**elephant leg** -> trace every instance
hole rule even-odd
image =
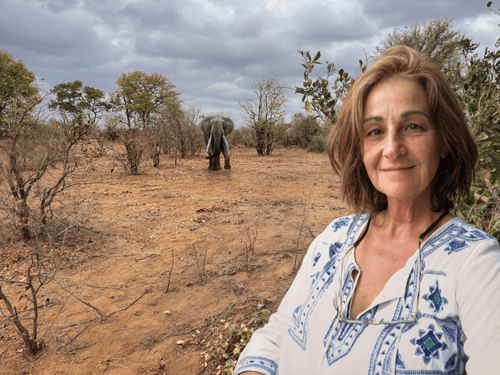
[[[225,162],[224,163],[224,169],[231,169],[230,160],[228,150],[227,151],[224,147],[223,153]]]
[[[220,153],[214,158],[215,162],[215,170],[219,170],[221,169],[220,162]]]
[[[214,158],[210,158],[212,159],[209,159],[209,165],[208,169],[210,170],[214,170],[215,165],[214,162]],[[212,145],[209,149],[209,153],[212,154],[213,152],[213,147]]]

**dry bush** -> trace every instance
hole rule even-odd
[[[195,244],[192,244],[194,257],[195,260],[196,272],[198,276],[200,282],[207,278],[206,267],[206,255],[208,250],[208,246],[206,244],[205,246],[205,250],[203,253],[199,253],[196,249]]]
[[[137,129],[121,129],[120,134],[120,139],[125,147],[125,153],[116,153],[115,157],[122,165],[124,169],[133,175],[137,175],[139,172],[139,168],[143,161],[144,152],[147,150],[147,140],[142,132]]]
[[[45,124],[40,124],[30,120],[29,115],[34,108],[27,105],[25,109],[15,111],[9,118],[10,122],[5,128],[4,140],[0,143],[1,154],[0,163],[1,172],[0,189],[0,211],[5,218],[4,225],[8,224],[10,229],[17,233],[21,240],[26,241],[43,236],[53,239],[55,233],[49,230],[51,225],[50,221],[53,216],[53,204],[57,199],[58,194],[72,185],[67,179],[76,169],[84,166],[92,160],[82,155],[86,152],[84,143],[95,129],[92,123],[81,118],[72,119],[52,120]],[[39,104],[36,100],[33,105]]]
[[[243,323],[239,324],[222,320],[220,325],[213,328],[211,332],[211,337],[207,338],[208,343],[205,346],[206,350],[202,352],[202,357],[204,361],[204,374],[209,375],[228,375],[232,374],[241,353],[248,343],[256,330],[267,324],[270,311],[264,308],[264,304],[260,301],[255,312],[247,324]]]

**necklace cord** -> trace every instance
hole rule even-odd
[[[448,211],[446,211],[438,217],[438,219],[433,222],[419,237],[419,247],[425,238],[438,224],[448,213]],[[369,217],[367,224],[363,232],[359,238],[358,238],[352,246],[357,247],[359,244],[365,237],[368,231],[371,221],[373,215],[372,213]]]
[[[425,238],[438,224],[448,213],[448,211],[446,211],[438,217],[438,219],[431,224],[419,237],[419,247]]]

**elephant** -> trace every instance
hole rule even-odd
[[[202,120],[200,125],[203,132],[205,141],[207,145],[207,151],[210,155],[205,158],[210,160],[208,169],[213,170],[221,170],[220,161],[220,153],[223,153],[225,160],[224,169],[231,169],[229,154],[229,146],[226,137],[231,133],[234,128],[234,123],[230,118],[218,116],[208,116]]]

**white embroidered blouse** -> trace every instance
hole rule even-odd
[[[418,289],[418,251],[411,257],[403,268],[394,274],[370,307],[359,315],[357,319],[405,320],[413,312],[417,311],[417,323],[386,325],[369,325],[338,322],[338,295],[342,289],[344,315],[349,316],[349,305],[355,286],[350,270],[357,267],[353,251],[347,253],[343,262],[343,273],[338,272],[341,258],[360,235],[367,222],[368,215],[356,215],[336,219],[313,241],[295,279],[277,311],[266,326],[256,331],[240,357],[233,375],[248,371],[255,371],[268,375],[324,375],[447,374],[500,374],[500,250],[498,242],[492,236],[456,218],[447,222],[422,243],[420,292]],[[346,279],[340,283],[340,274]]]

